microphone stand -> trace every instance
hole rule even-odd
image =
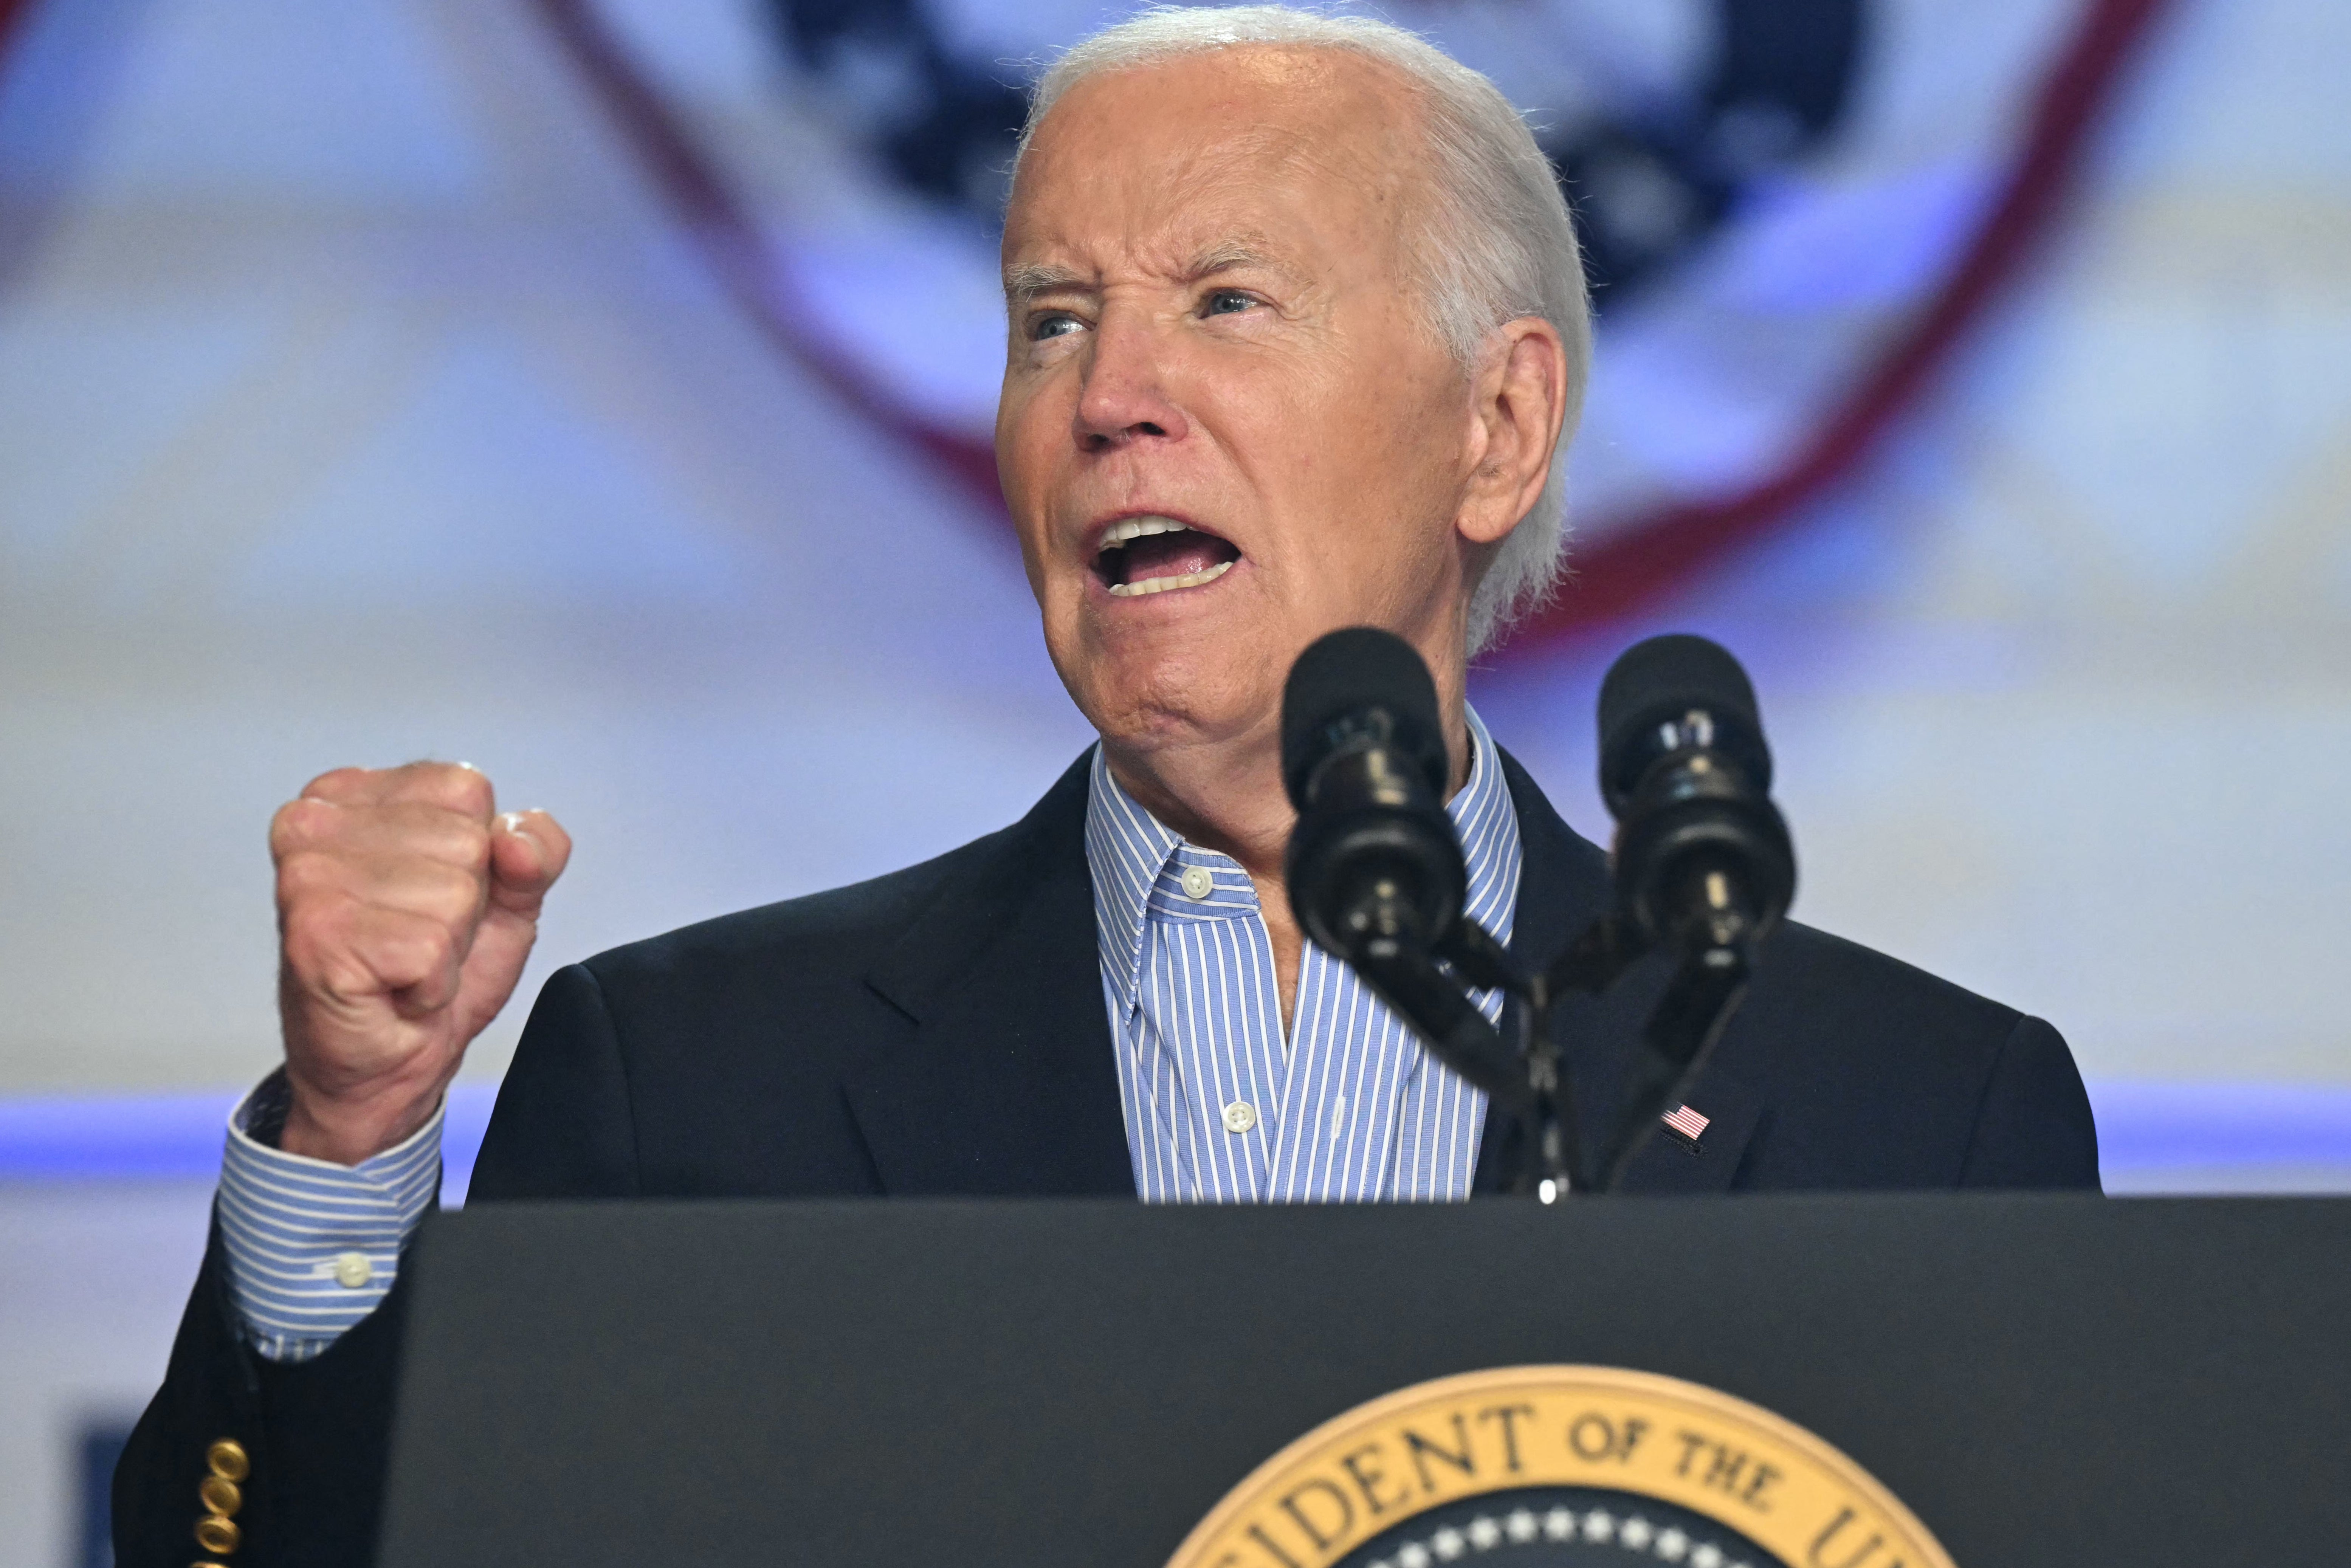
[[[1433,954],[1393,939],[1371,941],[1359,954],[1353,965],[1375,991],[1414,1026],[1435,1054],[1517,1122],[1519,1134],[1509,1190],[1550,1203],[1590,1186],[1572,1089],[1549,1026],[1552,975],[1527,975],[1491,935],[1465,914],[1443,936]],[[1501,990],[1515,1015],[1515,1047],[1510,1044],[1468,998],[1468,988]]]
[[[1524,976],[1492,936],[1465,915],[1442,947],[1457,972],[1479,988],[1501,989],[1515,1005],[1517,1048],[1515,1054],[1522,1091],[1510,1108],[1516,1113],[1520,1132],[1510,1187],[1515,1194],[1533,1196],[1547,1204],[1588,1185],[1573,1091],[1549,1026],[1551,988],[1549,975]]]
[[[1586,1181],[1569,1088],[1550,1035],[1541,977],[1525,976],[1489,933],[1464,915],[1432,953],[1384,936],[1364,944],[1353,965],[1373,989],[1412,1025],[1437,1057],[1518,1122],[1521,1151],[1510,1189],[1551,1202]],[[1469,999],[1467,988],[1501,990],[1516,1009],[1515,1050]],[[1522,1156],[1527,1148],[1539,1151],[1541,1175],[1538,1177]]]
[[[1677,965],[1646,1022],[1625,1104],[1601,1154],[1589,1191],[1619,1191],[1631,1166],[1670,1110],[1682,1103],[1744,998],[1752,970],[1755,922],[1736,895],[1736,884],[1716,875],[1709,890],[1719,900],[1692,931],[1677,932]],[[1596,921],[1541,978],[1541,994],[1548,999],[1573,990],[1596,996],[1605,991],[1646,949],[1625,940],[1626,925],[1612,915]]]
[[[1464,915],[1430,956],[1393,941],[1374,943],[1355,965],[1374,988],[1412,1023],[1440,1059],[1515,1118],[1519,1130],[1509,1190],[1550,1204],[1569,1194],[1615,1192],[1661,1121],[1699,1073],[1746,994],[1758,925],[1735,880],[1717,873],[1700,873],[1701,912],[1672,933],[1679,961],[1646,1022],[1627,1103],[1593,1166],[1586,1164],[1573,1087],[1550,1025],[1555,998],[1573,993],[1602,995],[1650,947],[1628,938],[1629,923],[1607,915],[1589,926],[1546,971],[1527,975],[1485,928]],[[1514,1004],[1516,1041],[1510,1045],[1468,998],[1467,988],[1500,990]]]

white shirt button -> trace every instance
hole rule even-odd
[[[338,1255],[332,1261],[332,1274],[339,1284],[349,1289],[359,1289],[368,1284],[373,1277],[372,1263],[366,1255],[354,1251],[347,1251]]]
[[[1225,1106],[1222,1113],[1223,1124],[1228,1132],[1236,1134],[1246,1134],[1257,1125],[1258,1114],[1253,1105],[1244,1101],[1236,1101]]]
[[[1205,866],[1194,865],[1184,870],[1179,880],[1182,890],[1188,898],[1196,902],[1206,900],[1214,890],[1213,873]]]

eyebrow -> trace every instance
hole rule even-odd
[[[1085,285],[1085,277],[1072,269],[1043,264],[1022,263],[1007,267],[1003,277],[1004,291],[1008,305],[1018,308],[1043,295],[1081,289]]]
[[[1217,243],[1196,254],[1182,270],[1182,280],[1191,284],[1219,273],[1245,267],[1259,267],[1295,279],[1299,275],[1250,237],[1238,237]],[[1094,286],[1090,277],[1072,268],[1049,264],[1018,263],[1004,269],[1004,289],[1008,307],[1016,310],[1044,296],[1059,293],[1088,291]]]
[[[1249,267],[1256,267],[1279,273],[1286,277],[1296,277],[1294,270],[1279,260],[1252,237],[1238,237],[1219,243],[1196,255],[1185,272],[1186,280],[1195,282],[1221,272]]]

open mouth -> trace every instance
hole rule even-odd
[[[1140,516],[1119,519],[1103,533],[1092,568],[1114,597],[1134,597],[1202,586],[1224,575],[1240,557],[1240,550],[1228,541],[1175,519],[1159,516]]]

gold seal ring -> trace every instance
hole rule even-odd
[[[1614,1367],[1532,1365],[1467,1373],[1404,1388],[1343,1413],[1276,1454],[1226,1496],[1176,1551],[1168,1568],[1332,1568],[1416,1516],[1482,1495],[1542,1488],[1587,1489],[1644,1499],[1696,1515],[1786,1564],[1907,1564],[1910,1568],[1955,1568],[1940,1543],[1892,1493],[1846,1455],[1803,1428],[1750,1402],[1680,1379]],[[1578,1531],[1616,1529],[1613,1521],[1554,1511]],[[1520,1541],[1534,1539],[1524,1510],[1510,1521]],[[1407,1563],[1431,1555],[1408,1544],[1396,1557]]]

